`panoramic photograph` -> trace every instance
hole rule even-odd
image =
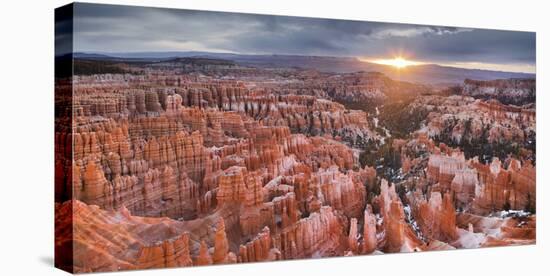
[[[536,34],[532,32],[283,16],[79,3],[56,10],[55,151],[55,267],[78,273],[257,262],[525,245],[536,244]]]

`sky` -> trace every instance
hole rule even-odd
[[[450,66],[506,71],[535,73],[535,33],[511,31],[388,23],[248,14],[122,6],[78,3],[75,8],[74,27],[74,52],[83,52],[203,51],[248,54],[280,54],[357,57],[367,61],[393,58],[398,56],[422,63],[433,63]]]

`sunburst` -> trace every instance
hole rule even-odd
[[[373,60],[372,62],[379,64],[387,65],[392,66],[399,69],[405,68],[409,66],[423,64],[420,62],[416,61],[408,60],[400,56],[398,56],[391,59],[381,59]]]

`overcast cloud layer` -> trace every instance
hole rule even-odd
[[[129,52],[152,51],[195,51],[228,52],[247,54],[291,54],[306,55],[351,56],[370,58],[388,58],[401,54],[410,59],[443,64],[458,64],[475,63],[531,68],[534,72],[535,58],[535,33],[524,32],[398,24],[260,15],[167,9],[77,3],[75,8],[74,37],[75,52]]]

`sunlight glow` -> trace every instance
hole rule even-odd
[[[408,66],[415,65],[419,65],[423,63],[415,61],[407,60],[401,56],[397,56],[392,59],[381,59],[373,60],[372,62],[379,64],[388,65],[395,67],[399,69],[404,68]]]

